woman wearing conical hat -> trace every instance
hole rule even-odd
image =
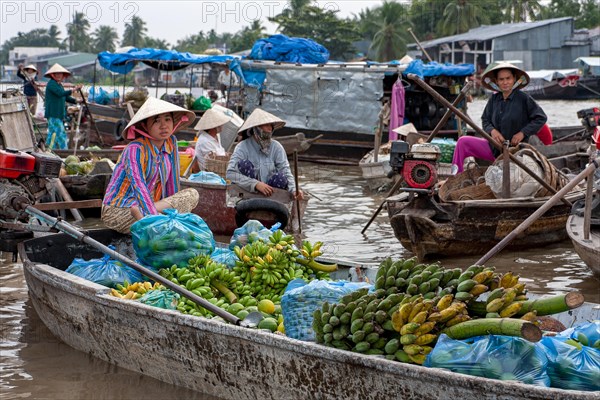
[[[305,198],[302,191],[296,189],[294,180],[284,148],[280,143],[272,139],[273,131],[284,126],[285,122],[274,115],[257,108],[250,115],[238,131],[242,136],[242,141],[236,147],[229,162],[226,175],[227,179],[237,184],[247,191],[257,191],[266,196],[271,196],[274,188],[286,189],[299,199]]]
[[[37,107],[38,101],[38,92],[40,86],[45,86],[39,82],[37,77],[38,73],[37,68],[32,64],[24,66],[20,63],[18,67],[17,76],[25,82],[23,86],[23,92],[27,98],[29,109],[31,114],[35,115]]]
[[[107,227],[123,233],[129,233],[131,225],[146,215],[155,215],[168,208],[174,208],[183,213],[190,213],[196,206],[199,199],[198,192],[194,189],[187,189],[180,191],[179,170],[179,156],[175,132],[190,125],[195,118],[195,113],[170,103],[150,97],[137,112],[126,127],[127,137],[134,140],[127,145],[117,162],[104,197],[101,217]]]
[[[211,155],[223,156],[227,154],[226,150],[221,145],[219,134],[221,131],[223,126],[230,121],[231,117],[226,115],[222,112],[215,109],[214,107],[205,112],[196,126],[195,129],[200,131],[195,148],[195,154],[201,169],[203,169],[205,164],[204,160],[207,156]]]
[[[59,64],[55,64],[43,75],[50,78],[46,86],[45,97],[45,117],[48,122],[48,130],[46,142],[46,147],[50,150],[54,148],[59,149],[67,149],[68,143],[68,137],[64,127],[63,121],[66,115],[66,102],[75,104],[79,101],[71,96],[72,92],[81,89],[82,85],[76,85],[73,90],[64,90],[62,83],[71,73]]]
[[[522,142],[526,142],[537,134],[547,121],[547,116],[534,99],[520,90],[528,84],[530,79],[526,72],[509,63],[498,63],[487,68],[482,77],[482,86],[496,92],[492,95],[485,108],[482,117],[482,127],[499,145],[508,140],[511,146],[516,146]],[[485,139],[471,136],[463,136],[458,140],[452,163],[454,172],[462,172],[465,158],[472,156],[478,158],[494,161],[499,152]]]

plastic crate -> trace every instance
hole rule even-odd
[[[36,158],[35,173],[38,177],[53,178],[59,177],[62,164],[62,159],[59,157],[51,154],[43,153],[32,153],[30,154]]]

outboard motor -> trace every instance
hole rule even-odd
[[[437,182],[437,164],[441,154],[438,146],[428,143],[410,145],[402,141],[393,141],[391,146],[390,155],[390,164],[392,171],[401,175],[409,188],[420,189],[431,189]]]

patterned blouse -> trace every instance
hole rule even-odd
[[[129,208],[135,206],[139,207],[143,215],[158,214],[154,203],[176,193],[179,189],[179,159],[176,136],[172,135],[159,150],[147,137],[141,137],[130,143],[123,151],[116,165],[104,197],[103,204],[109,206]]]

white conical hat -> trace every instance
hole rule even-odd
[[[286,122],[279,118],[274,115],[260,109],[256,108],[245,121],[243,125],[239,128],[238,133],[240,133],[254,127],[266,124],[273,124],[273,130],[279,129],[285,126]]]
[[[29,69],[34,71],[37,72],[37,68],[32,64],[30,64],[22,68],[25,70]]]
[[[231,117],[227,115],[222,112],[215,109],[216,108],[211,108],[206,111],[201,118],[197,124],[194,129],[201,131],[206,131],[223,125],[230,121]]]
[[[47,77],[51,74],[57,73],[61,73],[71,75],[71,72],[59,64],[57,63],[56,63],[43,75]]]
[[[161,114],[171,112],[169,113],[174,113],[174,125],[178,124],[182,117],[186,116],[188,120],[181,123],[176,130],[182,129],[192,124],[195,119],[195,112],[183,108],[171,103],[152,97],[148,97],[148,98],[133,117],[125,129],[126,130],[144,120],[150,117]]]
[[[512,70],[515,76],[515,84],[516,86],[512,89],[519,89],[524,87],[528,85],[530,81],[529,75],[524,71],[518,67],[510,63],[500,61],[502,62],[493,63],[488,66],[484,72],[481,78],[481,86],[489,90],[494,91],[499,91],[496,81],[496,77],[497,71],[504,69],[508,69]]]

